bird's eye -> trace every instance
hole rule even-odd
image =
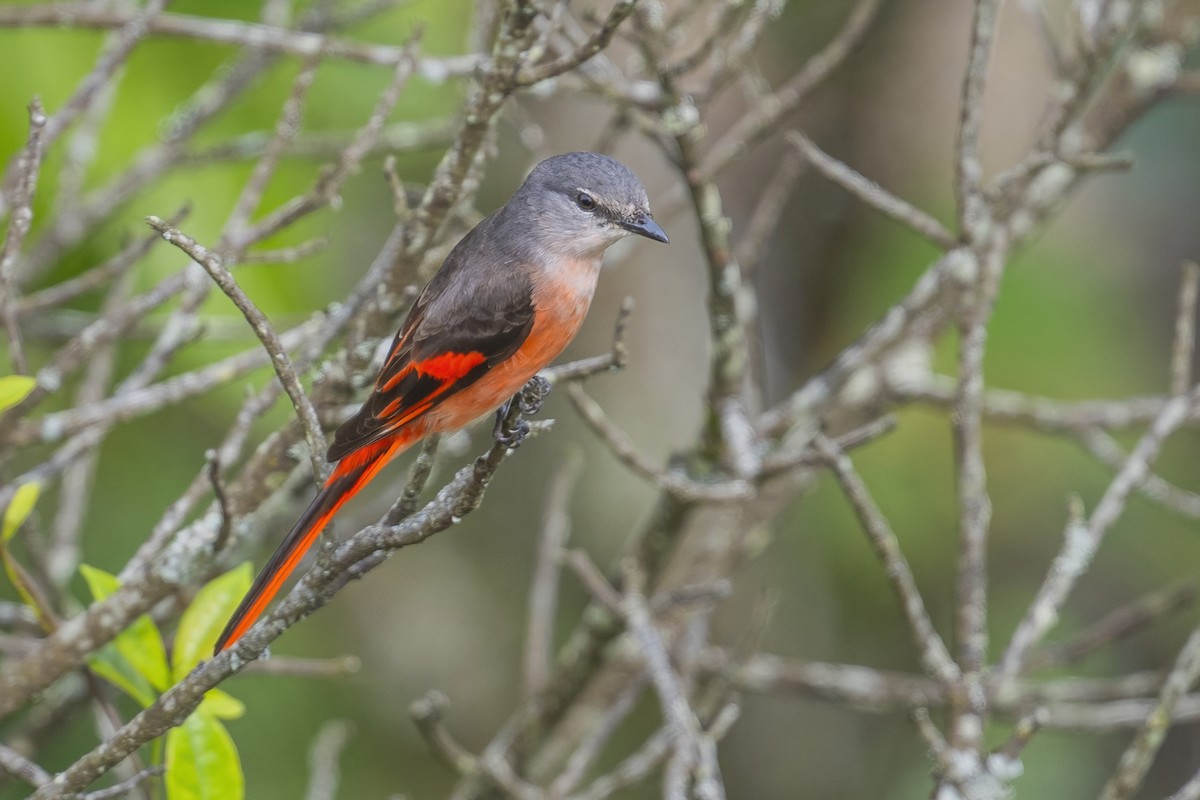
[[[581,191],[576,196],[575,201],[582,210],[590,212],[595,210],[597,206],[595,199],[588,193]]]

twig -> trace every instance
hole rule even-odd
[[[145,221],[161,234],[163,239],[183,251],[206,271],[241,312],[269,355],[276,374],[290,399],[305,433],[314,475],[318,480],[324,480],[328,467],[323,458],[327,443],[316,412],[304,391],[282,343],[265,316],[239,286],[218,255],[199,244],[192,238],[155,216],[148,216]]]
[[[0,744],[0,769],[22,780],[35,788],[47,783],[52,780],[52,776],[44,769],[37,764],[6,745]]]
[[[417,509],[421,494],[424,490],[432,472],[441,438],[440,434],[434,434],[427,437],[422,441],[421,448],[411,467],[403,492],[384,518],[384,524],[395,524],[410,515]]]
[[[526,67],[516,78],[516,84],[523,86],[532,86],[576,68],[587,61],[606,48],[620,25],[632,14],[638,0],[617,0],[599,28],[588,40],[571,52],[565,54],[550,62]]]
[[[89,439],[90,448],[80,450],[78,457],[73,459],[63,474],[59,501],[49,538],[49,551],[45,559],[45,571],[50,585],[64,587],[78,567],[80,550],[79,539],[89,502],[97,463],[96,448],[102,440],[102,431],[96,431]],[[83,380],[75,396],[74,407],[87,407],[102,400],[106,394],[114,372],[116,363],[116,348],[115,343],[100,351],[86,366]],[[110,314],[127,299],[132,273],[124,272],[114,281],[104,301],[102,314]]]
[[[582,792],[570,796],[569,800],[604,800],[614,795],[622,789],[644,780],[666,757],[670,752],[673,731],[668,727],[663,727],[646,740],[638,750],[623,760],[608,773],[599,777]]]
[[[635,708],[649,682],[643,677],[631,681],[617,696],[600,720],[592,724],[588,733],[568,758],[561,772],[553,780],[547,788],[548,795],[553,798],[566,797],[577,785],[591,765],[602,755],[604,747]]]
[[[1179,585],[1152,592],[1112,611],[1065,642],[1046,645],[1031,654],[1025,669],[1029,673],[1075,663],[1088,655],[1125,638],[1174,612],[1192,605],[1196,601],[1197,585],[1193,580]]]
[[[275,129],[262,154],[256,162],[249,177],[243,185],[228,217],[222,242],[229,241],[237,242],[246,238],[250,218],[260,206],[264,192],[288,144],[293,141],[300,131],[307,96],[314,80],[320,58],[312,58],[305,63],[295,78],[276,123]]]
[[[1193,262],[1183,264],[1179,300],[1174,332],[1174,338],[1170,366],[1170,390],[1173,397],[1186,393],[1192,384],[1192,359],[1195,346],[1196,332],[1196,311],[1198,290],[1200,290],[1200,264]]]
[[[748,496],[752,490],[748,482],[737,480],[709,484],[697,482],[675,472],[660,469],[636,449],[631,439],[607,417],[600,405],[577,383],[568,383],[567,388],[568,396],[581,417],[614,455],[634,473],[687,502],[718,502],[734,500]]]
[[[163,13],[147,22],[147,32],[157,35],[182,37],[240,46],[271,53],[282,53],[307,58],[317,56],[391,67],[406,58],[404,49],[387,45],[356,42],[307,31],[284,29],[265,24],[171,13]],[[106,29],[123,27],[131,22],[135,15],[128,11],[95,6],[86,2],[67,2],[40,6],[0,8],[0,28],[64,26],[74,28]],[[469,75],[480,64],[478,56],[466,56],[421,59],[419,70],[426,79],[438,83],[448,78]]]
[[[759,197],[745,231],[737,245],[736,258],[743,270],[747,283],[751,282],[760,261],[764,258],[769,241],[778,225],[797,182],[804,175],[807,161],[795,151],[788,151]],[[729,7],[735,7],[736,3],[729,3]]]
[[[32,206],[44,150],[43,138],[47,120],[40,101],[35,98],[28,107],[29,131],[25,147],[12,163],[15,185],[12,195],[12,208],[4,241],[0,249],[0,311],[9,340],[9,356],[16,373],[28,373],[28,365],[25,357],[17,314],[16,294],[18,257],[33,220]]]
[[[1162,411],[1169,397],[1137,397],[1119,400],[1064,401],[1001,389],[988,389],[983,397],[983,411],[988,420],[996,423],[1026,425],[1048,433],[1075,433],[1082,429],[1098,428],[1121,430],[1151,423]],[[898,401],[925,403],[945,408],[952,406],[954,399],[954,380],[942,376],[933,376],[926,383],[891,387],[889,392]]]
[[[478,760],[457,742],[449,733],[443,723],[443,717],[449,706],[449,700],[441,691],[431,690],[423,695],[411,705],[410,712],[422,736],[436,757],[459,774],[469,774],[478,770]]]
[[[959,244],[958,239],[937,220],[925,212],[887,191],[877,184],[824,152],[800,131],[790,131],[786,138],[809,164],[813,165],[822,175],[843,188],[883,215],[906,226],[944,250],[952,249]]]
[[[707,179],[713,178],[757,142],[774,132],[782,122],[798,108],[817,87],[823,84],[861,42],[881,6],[880,0],[858,0],[839,32],[790,79],[770,96],[755,104],[754,108],[712,146],[704,159],[702,174]]]
[[[951,741],[957,746],[979,751],[982,743],[983,725],[979,723],[985,710],[986,699],[981,690],[988,643],[987,608],[988,587],[987,564],[987,541],[991,519],[991,506],[984,463],[982,428],[982,407],[984,391],[983,365],[990,319],[1007,255],[1008,237],[1006,229],[998,228],[991,232],[986,252],[982,257],[977,289],[961,326],[958,363],[959,382],[952,419],[953,425],[960,543],[955,586],[955,635],[957,662],[962,669],[964,682],[963,705],[955,710]],[[981,0],[976,13],[987,14],[982,8],[990,0]],[[970,192],[979,190],[976,182]]]
[[[973,244],[978,243],[986,225],[988,212],[981,188],[983,176],[979,152],[979,139],[984,107],[984,95],[988,67],[997,26],[999,0],[975,0],[968,64],[963,82],[955,166],[955,190],[957,199],[959,228],[965,239]]]
[[[63,305],[85,293],[99,288],[125,274],[134,264],[138,263],[161,238],[157,233],[152,233],[130,243],[104,262],[73,277],[20,298],[18,302],[18,314],[25,316]],[[169,223],[174,226],[180,225],[190,213],[190,205],[185,205],[168,219]]]
[[[926,609],[910,568],[886,519],[875,504],[849,458],[824,436],[818,436],[814,443],[832,470],[847,497],[885,570],[899,601],[913,641],[917,648],[926,671],[944,685],[950,685],[959,681],[961,674],[944,642],[935,629]]]
[[[1153,711],[1147,715],[1144,722],[1123,754],[1116,770],[1100,793],[1100,800],[1127,800],[1136,794],[1166,735],[1175,707],[1200,676],[1200,628],[1196,628],[1181,650],[1163,686]]]
[[[659,696],[661,709],[671,735],[674,754],[665,776],[664,795],[668,800],[687,800],[687,783],[695,779],[695,795],[702,800],[722,800],[725,796],[712,740],[706,738],[678,675],[672,667],[665,644],[655,626],[642,591],[644,578],[635,562],[627,559],[624,564],[625,591],[619,606],[630,632],[637,641],[652,682]]]
[[[550,671],[553,648],[554,623],[557,611],[561,562],[560,553],[566,547],[571,525],[567,508],[572,490],[582,469],[583,459],[579,449],[570,449],[563,459],[547,491],[541,529],[528,602],[528,621],[526,627],[524,669],[524,690],[527,697],[537,694],[545,685]]]
[[[1197,771],[1176,793],[1172,794],[1168,800],[1200,800],[1200,770]]]
[[[142,388],[114,395],[86,408],[49,413],[34,421],[17,426],[7,442],[13,446],[23,446],[39,442],[54,442],[96,426],[107,426],[137,418],[175,404],[239,378],[267,364],[270,357],[260,345],[222,360]],[[320,326],[318,319],[300,325],[279,335],[285,349],[291,349],[310,339]]]
[[[221,551],[225,545],[232,527],[233,519],[232,509],[222,483],[220,455],[216,449],[209,449],[205,454],[205,473],[213,492],[220,518],[220,523],[213,547],[215,552]]]
[[[1137,488],[1140,493],[1166,507],[1193,518],[1200,517],[1200,495],[1176,486],[1151,471]],[[1092,455],[1111,468],[1118,469],[1124,464],[1128,454],[1120,444],[1111,436],[1103,431],[1095,429],[1083,429],[1078,433],[1078,438]]]
[[[1001,694],[1016,675],[1021,671],[1031,649],[1057,620],[1063,604],[1109,529],[1123,511],[1129,495],[1145,478],[1155,461],[1164,440],[1182,425],[1200,398],[1200,389],[1194,388],[1189,394],[1170,399],[1130,454],[1119,472],[1110,483],[1086,524],[1073,515],[1067,526],[1064,544],[1033,601],[1015,631],[994,675],[994,685]]]
[[[276,264],[280,263],[289,264],[296,263],[324,251],[328,246],[328,240],[322,236],[294,246],[262,250],[243,253],[238,260],[244,265],[253,264]]]
[[[340,780],[339,761],[341,753],[353,733],[353,727],[349,722],[342,720],[331,720],[323,725],[314,739],[308,755],[309,769],[309,779],[305,800],[335,800]]]
[[[945,769],[950,757],[950,747],[942,733],[933,722],[926,708],[916,708],[911,712],[910,716],[922,738],[925,742],[940,771]]]
[[[162,775],[166,769],[162,766],[153,766],[142,770],[130,778],[106,788],[80,795],[80,800],[114,800],[128,794],[148,779]]]
[[[592,597],[597,600],[611,612],[618,613],[621,605],[621,597],[584,549],[572,549],[561,552],[561,557],[563,561],[576,575]]]
[[[257,660],[246,668],[246,672],[290,677],[313,678],[335,678],[357,673],[361,668],[361,660],[355,656],[344,656],[337,658],[319,659],[292,658],[277,656],[267,659]]]

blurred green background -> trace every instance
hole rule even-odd
[[[450,728],[473,751],[487,742],[516,702],[527,590],[546,482],[570,447],[583,449],[586,468],[572,501],[573,539],[606,565],[648,511],[653,492],[619,468],[576,420],[562,397],[553,397],[544,413],[560,421],[551,434],[532,441],[499,474],[482,509],[423,547],[406,550],[275,643],[276,655],[361,657],[361,672],[333,680],[238,675],[222,687],[248,703],[248,715],[230,724],[245,765],[249,798],[267,800],[302,797],[309,745],[324,720],[350,719],[355,732],[342,760],[342,798],[443,797],[454,777],[428,755],[408,716],[409,703],[434,687],[451,697]],[[1137,155],[1135,170],[1091,179],[1050,229],[1019,255],[1004,279],[985,366],[989,385],[1070,400],[1164,393],[1180,261],[1200,256],[1200,112],[1194,98],[1166,101],[1117,145]],[[948,0],[889,1],[861,51],[807,105],[797,122],[834,155],[948,222],[953,219],[951,176],[959,83],[968,41],[968,5]],[[936,255],[931,247],[813,175],[804,176],[756,278],[761,300],[763,365],[772,402],[819,369],[905,292]],[[746,564],[718,617],[714,640],[735,643],[764,594],[775,606],[761,649],[789,656],[910,670],[918,667],[888,584],[836,486],[825,478],[782,517],[764,554]],[[635,295],[628,370],[592,381],[588,388],[644,451],[661,460],[690,441],[698,426],[705,366],[704,276],[693,222],[681,215],[659,219],[673,238],[670,249],[639,245],[631,259],[605,276],[587,328],[567,356],[603,352],[622,296]],[[730,798],[927,797],[929,761],[905,716],[869,716],[808,699],[750,696],[721,752]],[[1112,474],[1071,441],[1011,428],[987,428],[987,465],[994,511],[991,562],[993,656],[1007,639],[1059,546],[1070,493],[1092,507]],[[247,389],[242,382],[115,429],[104,445],[83,544],[86,562],[116,573],[221,438]],[[857,453],[856,462],[897,531],[938,624],[950,630],[956,531],[950,430],[944,414],[915,407],[901,412],[897,432]],[[238,281],[281,329],[344,296],[381,245],[394,220],[379,158],[345,185],[340,212],[320,212],[269,244],[273,247],[327,235],[329,249],[298,264],[244,267]],[[1197,524],[1137,497],[1108,538],[1053,636],[1059,639],[1140,594],[1196,574],[1200,548]],[[158,136],[181,102],[233,56],[232,48],[184,40],[150,39],[129,59],[86,186],[99,186]],[[94,31],[0,30],[0,157],[6,159],[25,143],[27,102],[35,95],[55,111],[92,66],[104,35]],[[168,216],[187,200],[194,210],[182,228],[202,242],[213,242],[253,164],[245,161],[182,169],[142,194],[38,281],[48,286],[109,257],[127,235],[142,236],[144,215]],[[1018,4],[1006,4],[989,93],[983,146],[987,168],[995,172],[1025,153],[1051,83],[1036,29]],[[502,126],[499,156],[477,202],[485,213],[502,203],[537,157],[595,145],[609,111],[592,99],[524,97]],[[1079,797],[1095,794],[1122,748],[1125,736],[1043,732],[1026,753],[1021,797]],[[348,131],[362,123],[389,77],[388,69],[332,60],[321,65],[304,120],[306,130]],[[428,54],[463,53],[472,6],[468,0],[417,0],[348,32],[361,40],[399,44],[420,21]],[[849,4],[796,0],[774,25],[756,62],[776,82],[793,73],[838,28]],[[272,127],[299,65],[286,57],[200,136],[201,144]],[[1169,664],[1196,614],[1190,611],[1084,663],[1087,675],[1112,675]],[[180,353],[175,372],[248,348],[254,342],[225,298],[215,293],[205,307],[211,334]],[[719,180],[737,234],[784,148],[776,139],[729,169]],[[1172,734],[1144,796],[1167,795],[1197,768],[1200,741],[1187,725]],[[392,118],[433,120],[455,113],[464,87],[413,80]],[[633,136],[613,151],[643,176],[653,202],[677,180],[659,153]],[[1168,444],[1159,473],[1198,491],[1196,433],[1185,430]],[[376,518],[395,496],[405,458],[344,515],[339,531]],[[277,172],[264,201],[267,209],[308,188],[320,162],[292,158]],[[90,724],[67,731],[39,760],[49,769],[63,768],[95,743]],[[172,12],[253,20],[260,4],[228,0],[177,0]],[[163,245],[139,266],[135,286],[145,289],[183,265],[178,253]],[[31,241],[54,208],[59,147],[44,169]],[[399,173],[417,186],[442,155],[436,149],[399,157]],[[441,453],[438,480],[483,447],[485,430]],[[559,625],[564,634],[586,597],[571,578],[565,580]],[[737,90],[724,93],[706,122],[718,132],[738,117]],[[627,727],[626,748],[657,723],[651,697]],[[949,338],[937,347],[938,370],[953,372],[956,344]],[[135,366],[148,339],[121,348],[121,370]],[[53,337],[29,342],[35,365],[52,352]],[[260,435],[288,418],[283,403],[257,429]],[[621,797],[656,797],[654,783]],[[89,297],[76,309],[94,312],[101,298]],[[24,796],[10,785],[0,797]]]

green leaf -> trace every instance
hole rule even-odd
[[[175,637],[171,662],[174,676],[177,681],[184,677],[202,660],[210,656],[214,645],[225,624],[251,586],[251,565],[247,562],[212,580],[199,591],[191,604],[182,616]]]
[[[164,644],[161,635],[148,615],[141,615],[110,643],[116,657],[108,661],[117,672],[127,674],[121,665],[122,661],[157,692],[165,691],[172,683]],[[120,582],[116,577],[89,565],[81,564],[80,570],[95,600],[99,601],[108,597],[119,588]],[[142,702],[142,696],[131,693],[135,700]],[[129,691],[128,686],[113,682],[124,690]],[[98,670],[106,679],[111,676]]]
[[[0,523],[0,541],[9,542],[33,510],[40,493],[40,484],[34,481],[23,484],[16,489],[11,501],[4,511],[2,523]]]
[[[87,658],[87,664],[94,673],[123,691],[144,708],[152,705],[158,695],[146,678],[139,674],[117,650],[114,643],[110,642]]]
[[[219,719],[229,720],[239,718],[245,714],[245,705],[238,699],[219,689],[211,689],[206,694],[197,711]]]
[[[32,377],[21,375],[0,376],[0,412],[18,404],[27,397],[36,385],[36,380]]]
[[[207,714],[193,713],[182,725],[169,731],[167,735],[165,766],[165,780],[167,800],[244,800],[244,779],[236,748],[224,726],[215,718]]]

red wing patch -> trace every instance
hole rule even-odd
[[[477,366],[485,361],[485,354],[476,351],[461,353],[449,352],[414,363],[413,366],[418,372],[443,381],[451,381],[456,380],[464,376]]]

